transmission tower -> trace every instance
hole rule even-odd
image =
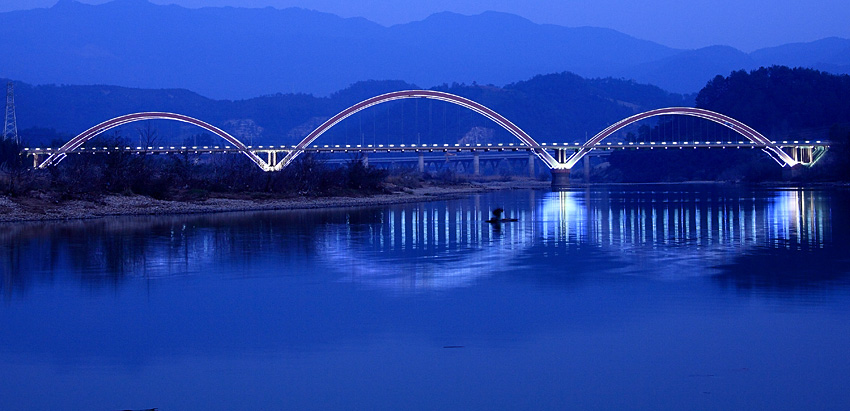
[[[14,85],[11,81],[7,83],[7,93],[4,129],[3,135],[3,139],[13,139],[16,144],[20,142],[17,130],[16,118],[14,102]]]

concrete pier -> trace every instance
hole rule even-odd
[[[570,173],[570,169],[551,169],[552,179],[552,189],[562,189],[570,187],[570,178],[569,180]]]

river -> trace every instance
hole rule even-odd
[[[138,217],[4,225],[0,236],[0,410],[84,409],[89,410],[149,409],[170,410],[267,409],[850,409],[850,192],[839,189],[761,188],[714,185],[603,187],[558,192],[519,190],[484,193],[461,199],[369,208]],[[497,206],[519,221],[495,225],[483,222]]]

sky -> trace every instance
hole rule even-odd
[[[760,48],[796,42],[806,42],[832,36],[850,38],[850,3],[846,0],[684,0],[522,0],[420,0],[413,2],[388,0],[149,0],[158,4],[176,4],[187,7],[222,6],[249,7],[299,7],[337,14],[343,17],[363,17],[384,25],[391,25],[420,20],[436,12],[449,11],[465,14],[476,14],[489,10],[506,12],[519,15],[538,23],[556,24],[570,27],[591,26],[615,29],[638,38],[654,41],[671,47],[691,49],[720,44],[732,46],[747,52]],[[0,12],[51,6],[58,0],[1,0]],[[85,3],[100,4],[110,0],[77,0]]]

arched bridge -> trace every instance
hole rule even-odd
[[[444,92],[429,90],[406,90],[383,94],[362,101],[336,114],[310,133],[295,146],[275,148],[249,147],[228,133],[208,123],[185,115],[161,112],[146,112],[123,115],[98,124],[75,137],[56,150],[38,152],[30,151],[37,156],[41,153],[50,155],[37,166],[43,168],[57,164],[70,153],[81,148],[84,143],[109,130],[122,125],[142,120],[171,120],[192,124],[219,136],[231,145],[219,151],[240,152],[265,171],[278,171],[289,165],[301,154],[308,151],[323,151],[311,144],[323,134],[345,119],[361,111],[382,103],[403,99],[422,98],[443,101],[469,109],[491,120],[517,138],[520,142],[512,150],[525,150],[538,157],[553,172],[553,181],[568,179],[569,170],[580,160],[593,150],[630,147],[641,148],[632,144],[625,146],[621,143],[612,147],[609,142],[603,146],[602,141],[629,125],[648,118],[665,115],[679,115],[699,118],[719,124],[746,138],[749,142],[729,146],[747,146],[761,149],[783,166],[812,165],[825,150],[826,144],[819,145],[817,154],[811,148],[808,157],[793,156],[783,150],[783,146],[771,141],[753,128],[731,117],[705,109],[686,107],[675,107],[656,109],[637,114],[617,122],[603,130],[581,145],[552,145],[540,144],[519,127],[495,111],[470,99]],[[726,147],[722,142],[712,143],[662,143],[669,147]],[[442,150],[461,152],[467,151],[475,153],[489,150],[478,145],[455,145]],[[343,151],[354,152],[394,151],[394,147],[358,147],[346,147]],[[401,151],[435,151],[426,146],[401,146],[397,148]],[[160,148],[159,152],[194,151],[184,148]],[[257,153],[267,153],[267,159],[261,158]],[[281,161],[276,160],[279,153],[284,155]]]

